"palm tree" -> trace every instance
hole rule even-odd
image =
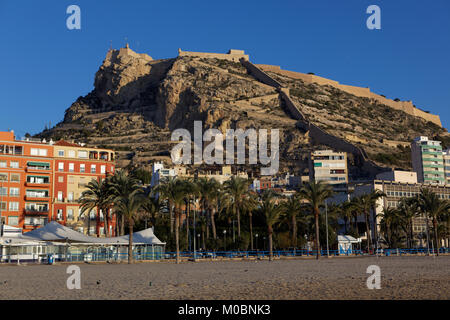
[[[283,216],[291,227],[291,244],[294,249],[294,253],[297,246],[297,220],[299,215],[301,211],[301,204],[300,195],[297,193],[288,198],[282,205],[283,211],[284,211]]]
[[[442,215],[448,214],[450,207],[450,202],[446,200],[440,200],[436,193],[427,188],[423,188],[420,193],[418,198],[419,206],[424,214],[425,214],[427,227],[428,229],[428,216],[432,219],[433,226],[436,246],[437,251],[437,255],[439,255],[439,251],[438,222]]]
[[[97,236],[100,236],[99,231],[98,225],[99,219],[99,214],[101,210],[104,214],[105,220],[105,231],[107,236],[109,236],[109,226],[107,217],[108,213],[108,209],[112,203],[112,199],[108,189],[109,187],[108,179],[99,179],[101,180],[92,179],[87,185],[87,190],[83,191],[81,196],[79,200],[81,212],[82,215],[86,212],[90,213],[92,210],[97,209],[97,226],[96,230]],[[89,227],[90,230],[90,216],[88,221]]]
[[[240,218],[240,211],[244,198],[243,196],[247,193],[248,189],[248,180],[240,177],[232,176],[229,180],[225,181],[224,185],[226,192],[230,195],[233,213],[237,218],[238,239],[241,237]]]
[[[161,197],[163,199],[167,200],[168,207],[169,211],[170,221],[170,232],[172,236],[174,229],[174,214],[173,210],[174,204],[174,198],[175,186],[177,179],[174,177],[164,177],[160,182],[158,186],[155,187],[154,192],[157,196],[157,197]]]
[[[116,198],[114,205],[116,210],[120,212],[127,222],[129,231],[128,257],[128,262],[129,264],[133,263],[132,244],[133,246],[133,228],[136,216],[139,211],[142,207],[146,200],[141,189],[135,189],[126,196]]]
[[[243,202],[243,211],[247,212],[249,219],[250,244],[250,247],[252,251],[253,249],[253,225],[252,221],[253,211],[258,207],[259,203],[258,195],[254,192],[249,192],[243,197],[245,198]]]
[[[273,243],[272,239],[273,231],[273,225],[279,221],[282,211],[282,207],[276,204],[275,198],[276,194],[271,191],[267,191],[262,194],[262,202],[260,206],[260,211],[264,218],[267,227],[269,242],[269,261],[273,261]]]
[[[149,214],[149,216],[152,227],[155,227],[156,223],[156,218],[159,213],[161,209],[161,206],[160,199],[156,197],[155,196],[152,189],[148,194],[145,202],[143,205],[143,209],[148,215],[144,216],[146,220]]]
[[[399,215],[403,222],[402,225],[404,229],[405,233],[407,237],[407,244],[408,248],[412,248],[414,244],[413,221],[413,219],[417,216],[418,212],[418,204],[415,198],[402,198],[399,203],[398,210]]]
[[[341,204],[340,216],[344,221],[344,231],[346,235],[348,230],[347,228],[348,224],[351,224],[351,221],[353,216],[353,212],[355,208],[354,204],[355,203],[351,201],[347,201]]]
[[[319,259],[320,253],[319,227],[320,206],[322,207],[326,199],[333,195],[332,187],[328,184],[321,181],[318,182],[314,181],[308,183],[307,183],[301,188],[300,193],[301,197],[307,201],[309,207],[315,218],[315,230],[316,246],[317,252],[316,259]]]
[[[186,185],[185,181],[177,178],[169,183],[173,183],[173,187],[171,197],[174,205],[175,223],[175,230],[176,252],[176,263],[179,264],[180,262],[179,237],[180,222],[181,214],[181,207],[185,204],[184,200],[187,192]]]
[[[383,234],[382,240],[389,248],[393,248],[397,247],[403,239],[401,232],[401,228],[402,220],[397,209],[392,207],[388,207],[383,209],[383,213],[381,214],[382,218],[380,224],[380,229]]]

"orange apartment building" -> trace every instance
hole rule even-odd
[[[103,179],[108,174],[114,174],[114,151],[105,149],[89,148],[62,140],[57,142],[45,142],[16,140],[13,132],[0,132],[0,214],[2,222],[8,225],[22,228],[26,232],[42,226],[51,221],[55,221],[86,234],[104,235],[104,226],[103,211],[98,214],[94,211],[82,216],[79,207],[78,200],[87,183],[93,179]],[[113,234],[115,222],[109,212],[111,218],[109,228],[111,234]]]

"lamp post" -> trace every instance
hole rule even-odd
[[[194,195],[194,215],[193,219],[194,231],[193,243],[194,249],[194,263],[196,260],[196,236],[195,238],[196,230],[196,200]]]
[[[200,243],[200,234],[197,234],[197,241],[199,245]],[[200,248],[201,250],[201,247]]]
[[[258,234],[255,234],[256,242],[255,240],[256,244],[256,249],[258,252]]]
[[[224,238],[224,246],[226,252],[226,230],[223,230]]]

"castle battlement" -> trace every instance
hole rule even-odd
[[[227,54],[216,53],[194,52],[187,51],[183,51],[180,49],[178,49],[178,56],[182,57],[185,56],[197,57],[206,58],[214,58],[227,60],[231,61],[238,62],[242,59],[249,61],[249,55],[246,55],[244,50],[242,50],[230,49]]]

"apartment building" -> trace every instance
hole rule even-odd
[[[79,207],[78,200],[89,182],[94,179],[98,180],[103,179],[109,174],[114,174],[114,152],[110,150],[81,147],[80,145],[64,141],[59,141],[53,144],[54,150],[55,167],[54,174],[54,194],[53,198],[54,204],[52,219],[70,227],[82,233],[105,235],[104,215],[105,213],[100,211],[99,214],[94,210],[90,212],[86,218],[82,218]],[[109,211],[109,234],[111,235],[113,231],[113,215]]]
[[[320,181],[324,181],[332,185],[335,191],[345,191],[348,183],[348,177],[347,154],[344,152],[335,152],[331,150],[317,150],[311,153],[309,164],[310,180]]]
[[[420,194],[422,188],[427,187],[437,194],[440,199],[450,199],[450,185],[444,185],[424,183],[419,183],[414,179],[415,175],[415,172],[400,171],[396,170],[389,174],[384,173],[376,176],[376,180],[372,182],[355,186],[354,197],[375,190],[379,190],[387,195],[377,200],[376,210],[375,213],[377,218],[376,221],[377,231],[380,232],[380,224],[382,217],[383,209],[391,207],[395,208],[398,207],[402,198],[409,198]],[[422,216],[418,216],[413,219],[413,230],[416,239],[420,239],[426,231],[426,219]],[[374,233],[374,226],[371,225],[372,236]],[[372,211],[372,220],[374,213]]]
[[[443,151],[444,172],[445,178],[445,184],[446,184],[450,185],[450,149],[448,149]]]
[[[411,153],[413,170],[417,173],[418,183],[438,184],[445,184],[444,163],[441,142],[437,141],[429,140],[428,137],[420,136],[415,138],[411,144]]]
[[[52,220],[74,228],[85,233],[101,233],[104,224],[94,211],[91,215],[92,219],[81,219],[78,200],[87,183],[92,179],[98,179],[105,178],[107,174],[114,172],[114,153],[110,150],[87,148],[77,144],[63,141],[56,142],[36,141],[31,139],[17,140],[12,132],[0,132],[0,216],[3,224],[21,228],[26,232],[42,226]],[[91,230],[87,230],[87,225],[91,225]]]

